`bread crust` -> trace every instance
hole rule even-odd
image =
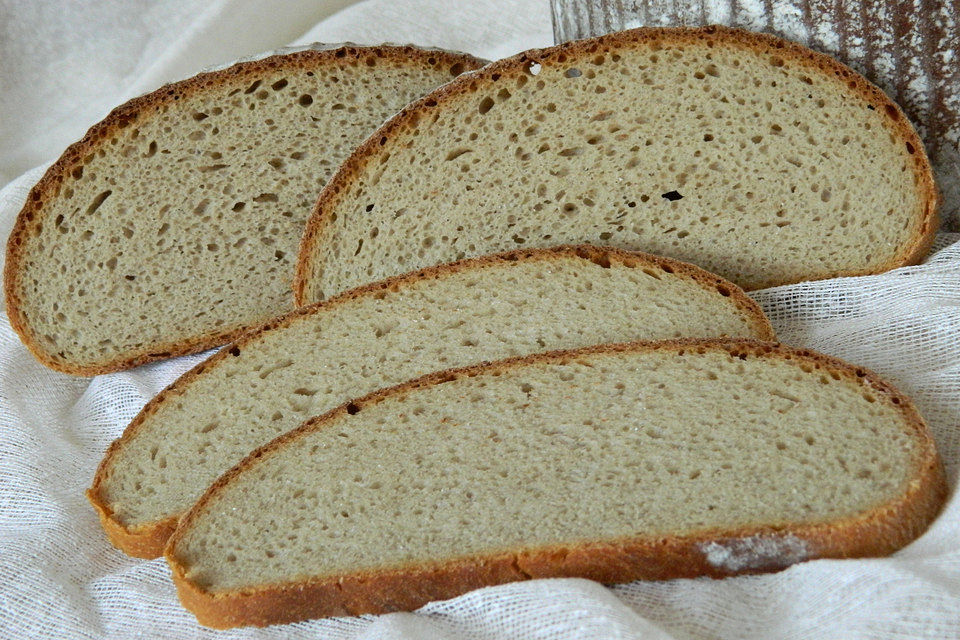
[[[442,104],[492,85],[502,79],[510,79],[526,73],[529,65],[542,63],[562,56],[570,63],[593,56],[603,47],[637,48],[665,42],[697,44],[706,42],[758,53],[772,53],[846,82],[851,93],[861,98],[873,109],[888,116],[888,128],[906,147],[913,158],[913,168],[921,210],[915,223],[913,236],[887,262],[872,268],[821,272],[808,279],[813,280],[880,273],[896,267],[917,264],[927,255],[938,227],[939,192],[934,182],[932,168],[921,140],[904,113],[881,89],[850,68],[831,57],[772,35],[717,25],[700,27],[643,27],[541,49],[533,49],[487,65],[481,69],[463,75],[409,105],[375,132],[345,161],[320,193],[301,239],[293,286],[294,295],[298,306],[308,302],[307,291],[312,275],[318,244],[343,194],[369,163],[381,153],[390,153],[392,144],[406,132],[415,129],[417,121]],[[770,280],[752,289],[790,284],[795,281]]]
[[[91,127],[82,139],[68,147],[31,190],[8,238],[6,263],[4,269],[4,290],[7,313],[13,328],[30,351],[41,363],[55,370],[74,375],[89,376],[119,371],[157,360],[194,353],[218,346],[237,338],[250,327],[237,327],[153,345],[149,348],[117,359],[98,363],[79,364],[65,360],[45,349],[34,333],[22,310],[19,278],[28,240],[46,218],[45,203],[58,196],[66,176],[88,156],[94,153],[119,131],[149,118],[162,107],[214,87],[240,85],[255,75],[283,70],[303,69],[307,70],[340,65],[340,59],[374,55],[382,60],[399,64],[434,66],[459,65],[464,69],[476,69],[487,62],[468,54],[406,45],[365,46],[346,44],[329,48],[315,48],[238,63],[223,69],[203,73],[162,87],[148,94],[132,99],[111,111],[103,120]]]
[[[692,279],[705,288],[716,288],[723,296],[729,296],[747,319],[758,336],[766,340],[775,340],[773,328],[759,306],[736,285],[693,265],[664,257],[612,248],[587,245],[565,245],[549,249],[525,249],[478,257],[431,267],[366,285],[348,291],[334,298],[289,312],[245,333],[234,342],[189,370],[145,405],[119,438],[108,449],[96,472],[91,488],[85,494],[99,515],[101,523],[111,543],[117,548],[131,556],[149,559],[161,556],[166,543],[176,526],[177,516],[132,527],[125,526],[115,516],[102,495],[102,486],[110,472],[114,457],[136,434],[147,419],[159,410],[164,403],[180,394],[197,378],[231,356],[234,349],[239,350],[268,331],[289,326],[300,318],[329,310],[348,301],[410,286],[425,280],[440,279],[463,271],[480,270],[519,261],[547,261],[576,257],[603,265],[614,263],[634,268],[657,268]]]
[[[888,555],[918,537],[937,515],[948,494],[943,467],[930,432],[911,401],[872,372],[819,353],[753,340],[716,340],[688,339],[660,342],[639,342],[598,346],[526,356],[436,373],[360,398],[313,419],[259,449],[216,481],[183,519],[164,550],[181,601],[205,627],[226,628],[243,625],[265,626],[317,617],[412,610],[434,600],[453,597],[475,588],[524,579],[555,577],[582,577],[607,583],[709,576],[714,578],[779,570],[800,560]],[[639,536],[610,540],[585,541],[568,545],[509,550],[423,565],[418,564],[217,593],[205,590],[188,578],[188,568],[177,557],[177,544],[193,521],[231,480],[292,441],[325,426],[346,413],[355,413],[397,394],[466,377],[507,371],[536,363],[562,363],[593,355],[661,351],[727,352],[736,357],[768,357],[793,361],[864,384],[902,413],[906,428],[919,445],[912,476],[899,496],[866,512],[834,521],[801,525],[747,526],[734,529],[717,529],[684,536]],[[799,558],[789,553],[768,555],[744,567],[711,563],[705,549],[709,544],[734,545],[757,535],[787,545],[799,540],[804,551]]]

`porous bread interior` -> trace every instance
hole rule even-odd
[[[112,456],[98,493],[117,521],[131,528],[185,512],[212,482],[257,447],[352,398],[438,370],[517,355],[610,342],[704,336],[773,338],[768,325],[756,307],[746,309],[724,286],[698,283],[675,264],[665,268],[640,257],[609,255],[598,249],[596,261],[567,250],[512,260],[496,260],[348,298],[318,312],[296,318],[287,326],[268,331],[239,347],[184,387],[181,393],[161,402]]]
[[[464,90],[435,92],[437,107],[422,106],[418,120],[391,129],[346,167],[338,192],[321,195],[319,234],[312,251],[301,256],[306,302],[322,299],[359,284],[430,264],[516,247],[585,242],[646,251],[691,262],[749,289],[796,281],[889,268],[921,234],[932,195],[928,184],[920,184],[923,151],[895,129],[906,124],[893,105],[876,107],[844,79],[769,44],[737,41],[749,34],[724,30],[698,38],[615,35],[600,46],[551,55],[528,54],[535,61],[490,67],[456,84]]]
[[[406,61],[401,53],[381,57],[374,48],[337,59],[331,51],[325,64],[303,63],[255,70],[210,81],[202,88],[150,103],[126,128],[117,128],[69,173],[58,195],[44,202],[42,225],[27,240],[19,278],[22,312],[42,349],[69,363],[91,365],[148,353],[178,342],[252,325],[292,308],[292,271],[304,223],[320,189],[342,160],[376,127],[411,101],[452,78],[464,65],[463,57],[431,52]]]
[[[679,536],[697,532],[835,521],[870,510],[899,496],[917,472],[919,445],[900,408],[855,377],[804,362],[755,355],[742,359],[723,350],[666,349],[581,356],[566,363],[544,362],[491,371],[388,396],[378,403],[361,405],[271,451],[220,487],[180,530],[172,552],[192,582],[212,592],[455,559],[474,555],[637,536]]]

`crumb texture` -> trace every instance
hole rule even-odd
[[[663,32],[650,36],[625,34],[574,49],[535,51],[462,79],[456,92],[435,92],[436,107],[427,102],[352,159],[355,163],[321,203],[313,250],[301,256],[306,301],[319,300],[360,283],[431,264],[509,248],[585,242],[646,251],[691,262],[750,289],[847,273],[881,271],[901,262],[923,233],[933,198],[928,165],[905,120],[892,103],[866,96],[853,73],[842,78],[767,42],[743,44],[744,33],[724,29],[701,37]]]
[[[519,355],[610,342],[704,336],[774,339],[768,323],[754,304],[721,280],[692,278],[683,265],[601,250],[559,249],[519,257],[476,260],[463,268],[438,272],[388,288],[373,288],[360,295],[350,296],[226,350],[208,369],[155,406],[112,454],[98,492],[118,523],[128,527],[145,525],[186,511],[212,482],[257,447],[348,400],[438,370]]]
[[[791,538],[731,541],[721,533],[751,526],[777,527],[832,522],[868,511],[901,496],[918,472],[921,442],[900,407],[849,371],[838,371],[800,355],[788,360],[761,351],[742,357],[722,349],[669,347],[650,350],[598,353],[486,368],[443,382],[389,394],[376,402],[359,401],[274,448],[233,476],[192,513],[171,550],[191,581],[213,593],[259,585],[380,570],[505,551],[513,552],[593,541],[717,532],[721,543],[700,549],[709,561],[722,568],[740,570],[781,558],[804,559],[807,546]]]
[[[302,228],[319,191],[342,160],[374,129],[409,102],[448,80],[474,61],[466,56],[404,49],[350,48],[340,51],[310,51],[272,59],[277,63],[253,62],[169,86],[115,120],[77,157],[63,168],[62,183],[39,204],[19,261],[18,296],[21,313],[39,348],[58,361],[83,366],[121,361],[207,336],[206,346],[217,344],[216,337],[292,309],[292,272]]]

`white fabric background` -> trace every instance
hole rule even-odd
[[[547,638],[960,638],[960,504],[954,494],[935,525],[915,543],[888,559],[809,562],[777,574],[715,581],[710,579],[628,584],[610,589],[584,580],[534,581],[481,590],[407,614],[319,621],[259,630],[218,632],[202,629],[178,605],[164,562],[131,560],[109,546],[82,494],[105,448],[149,398],[202,357],[192,356],[86,380],[48,371],[29,356],[2,315],[0,319],[0,637],[113,638],[422,638],[426,639]],[[68,3],[0,1],[0,185],[22,173],[0,192],[0,237],[6,237],[30,186],[40,177],[43,167],[23,173],[32,165],[51,160],[119,101],[207,66],[296,41],[410,42],[465,50],[491,59],[552,41],[547,0],[475,0],[467,4],[439,0],[370,0],[317,22],[341,2],[258,3],[254,0]],[[953,489],[960,463],[960,234],[941,234],[933,256],[925,264],[878,276],[793,285],[756,293],[785,343],[814,348],[875,369],[914,397],[931,426],[945,458]]]

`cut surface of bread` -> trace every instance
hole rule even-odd
[[[113,544],[133,556],[158,557],[177,521],[213,481],[257,447],[348,400],[438,370],[519,355],[607,342],[701,336],[773,339],[773,330],[757,305],[732,284],[689,265],[666,259],[608,249],[583,246],[517,251],[434,268],[355,290],[341,297],[272,321],[197,366],[148,404],[106,454],[88,494]]]
[[[292,272],[302,229],[321,187],[357,144],[410,101],[482,62],[464,54],[388,45],[376,47],[343,46],[278,55],[195,76],[133,100],[115,110],[63,154],[30,193],[9,240],[5,274],[6,304],[11,323],[31,350],[44,364],[69,373],[92,375],[220,345],[244,329],[292,308]]]
[[[427,265],[512,247],[591,242],[644,251],[692,262],[749,290],[798,281],[878,272],[921,260],[936,231],[937,193],[923,145],[899,108],[872,84],[835,60],[775,37],[720,27],[698,28],[643,28],[520,54],[461,77],[410,106],[370,137],[344,164],[319,197],[301,246],[294,292],[302,304],[322,299],[359,284]]]
[[[947,495],[943,471],[930,433],[909,400],[869,372],[814,353],[753,341],[685,341],[602,346],[540,355],[442,372],[347,403],[261,448],[218,480],[181,522],[166,551],[182,602],[207,626],[263,625],[312,617],[406,610],[482,586],[527,578],[577,576],[605,582],[737,574],[777,570],[811,558],[885,555],[921,534]]]

